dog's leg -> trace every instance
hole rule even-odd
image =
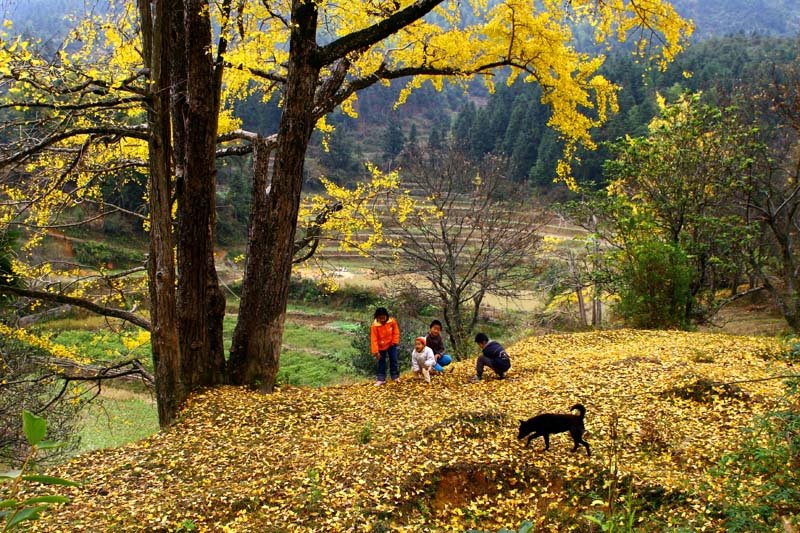
[[[530,435],[527,437],[526,446],[530,445],[531,441],[541,435],[535,432],[534,433]]]
[[[574,446],[572,452],[576,452],[580,445],[582,445],[586,448],[587,456],[590,456],[590,450],[589,445],[582,437],[584,431],[570,431],[570,433],[574,442]]]
[[[581,438],[581,443],[585,446],[587,453],[587,457],[590,457],[591,455],[590,451],[590,447],[588,443],[582,439]]]
[[[549,448],[549,434],[545,433],[544,432],[543,436],[545,444],[545,449],[544,447],[543,451],[547,451]]]
[[[572,450],[570,451],[574,453],[578,448],[582,440],[581,436],[581,432],[573,429],[574,430],[570,430],[570,434],[572,438],[574,445]]]

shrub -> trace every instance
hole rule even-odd
[[[134,219],[130,216],[122,213],[110,213],[103,218],[103,234],[119,237],[128,237],[135,234],[142,235],[142,225],[139,221]]]
[[[13,271],[12,265],[13,255],[13,249],[17,244],[19,237],[19,231],[6,230],[0,231],[0,284],[15,286],[19,286],[19,280],[17,275]],[[4,302],[9,298],[5,295],[0,295],[0,302]]]
[[[632,247],[631,254],[622,266],[622,275],[620,293],[620,301],[617,306],[617,311],[631,326],[645,328],[685,328],[687,312],[691,299],[690,287],[691,269],[685,252],[678,246],[655,239],[651,239]]]
[[[60,443],[44,440],[47,430],[47,425],[45,420],[27,411],[23,411],[22,418],[22,428],[29,447],[29,451],[23,461],[20,470],[0,474],[0,482],[8,482],[8,488],[3,490],[3,498],[0,502],[0,518],[5,520],[3,531],[12,531],[20,529],[23,522],[38,520],[42,511],[52,504],[69,502],[69,498],[58,495],[42,495],[19,500],[25,484],[36,483],[49,485],[70,486],[77,486],[75,482],[52,476],[36,475],[29,472],[34,465],[35,456],[39,450],[53,449],[59,447]]]
[[[0,340],[0,375],[3,379],[0,385],[0,463],[10,464],[20,461],[25,452],[25,436],[18,422],[19,413],[24,410],[38,412],[59,392],[60,384],[45,361],[51,356],[47,351],[33,347],[9,336]],[[50,432],[57,440],[69,440],[74,433],[78,412],[84,402],[74,402],[63,399],[48,407],[47,411],[50,422]],[[74,436],[71,441],[74,446],[78,443]],[[60,451],[64,452],[69,451],[63,446]]]
[[[333,292],[328,292],[313,280],[302,278],[291,278],[289,290],[289,301],[301,303],[311,303],[349,309],[361,310],[376,306],[381,297],[376,292],[366,288],[345,286],[340,288]]]
[[[739,449],[723,457],[713,472],[723,499],[720,512],[725,518],[724,530],[734,532],[794,530],[785,526],[793,523],[795,528],[800,522],[800,408],[799,382],[795,381],[790,384],[788,393],[780,409],[772,411],[757,419],[754,427],[747,429],[748,436]]]

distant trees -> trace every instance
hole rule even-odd
[[[365,175],[361,154],[357,149],[353,133],[343,126],[337,126],[335,130],[331,133],[327,141],[327,149],[321,152],[319,158],[326,171],[326,176],[338,183],[352,183],[364,179]]]
[[[618,265],[616,279],[618,292],[622,299],[618,310],[638,325],[645,327],[674,327],[707,320],[721,306],[720,289],[735,289],[747,270],[746,249],[754,228],[744,223],[733,203],[731,183],[752,172],[759,148],[749,127],[740,123],[732,110],[723,110],[704,104],[697,95],[684,97],[675,104],[663,106],[661,116],[651,122],[649,136],[621,139],[612,146],[613,159],[607,163],[609,186],[583,207],[584,213],[572,212],[585,221],[600,219],[593,229],[612,247],[608,252],[614,259],[607,263]]]
[[[406,139],[400,124],[395,113],[391,113],[388,118],[386,128],[384,132],[382,141],[383,157],[389,168],[393,168],[396,159],[403,149]]]
[[[755,226],[760,230],[753,238],[746,242],[752,269],[776,302],[788,324],[795,333],[800,333],[800,213],[800,72],[795,61],[789,68],[772,71],[772,79],[765,91],[760,91],[742,103],[753,106],[740,112],[741,120],[756,120],[760,125],[758,140],[764,148],[752,162],[753,171],[736,176],[730,183],[736,204],[742,211],[743,223]]]
[[[743,107],[721,109],[701,102],[697,94],[663,107],[661,116],[652,122],[648,137],[622,139],[612,147],[616,158],[608,163],[609,188],[593,196],[593,201],[574,204],[571,214],[580,220],[600,219],[594,229],[609,245],[607,267],[617,272],[614,276],[621,299],[618,311],[641,327],[684,326],[709,319],[721,305],[742,295],[738,285],[749,280],[751,290],[768,289],[793,331],[800,331],[800,303],[798,292],[797,228],[800,224],[797,142],[800,137],[800,100],[791,70],[782,72],[787,81],[775,83],[769,91],[761,91],[756,98],[742,101],[742,105],[750,104],[749,112]]]
[[[800,49],[796,39],[739,35],[714,38],[695,44],[682,53],[666,71],[660,72],[621,52],[611,53],[601,69],[603,73],[621,87],[618,97],[619,111],[611,115],[606,123],[596,129],[591,136],[601,145],[596,151],[579,151],[580,163],[574,167],[574,176],[579,183],[598,186],[604,184],[603,162],[611,156],[604,144],[626,135],[635,137],[647,135],[649,121],[659,113],[655,95],[659,93],[672,103],[685,91],[702,91],[705,102],[723,107],[734,103],[730,95],[748,86],[763,86],[772,66],[791,64]],[[516,82],[510,86],[500,84],[482,108],[469,101],[461,107],[453,123],[452,136],[475,158],[489,152],[503,154],[510,159],[510,178],[516,181],[527,181],[540,188],[549,189],[556,174],[556,166],[564,147],[557,134],[547,126],[552,111],[541,101],[541,88]]]

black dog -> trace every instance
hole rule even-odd
[[[575,404],[569,411],[578,410],[580,415],[566,414],[557,414],[547,413],[538,415],[526,421],[520,421],[518,440],[527,437],[526,447],[530,444],[531,440],[540,436],[544,438],[545,446],[544,450],[549,450],[549,435],[569,431],[574,443],[572,453],[576,451],[581,444],[586,448],[587,456],[590,456],[590,448],[588,443],[582,439],[585,430],[584,423],[585,407],[581,404]]]

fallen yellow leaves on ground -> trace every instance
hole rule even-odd
[[[402,382],[375,388],[371,383],[314,389],[287,387],[268,397],[235,388],[220,388],[193,397],[176,426],[151,438],[125,447],[86,454],[66,465],[58,475],[86,482],[71,493],[75,500],[36,525],[45,531],[171,531],[194,526],[206,531],[463,531],[469,528],[495,531],[530,519],[538,531],[588,527],[584,516],[606,505],[609,488],[626,478],[647,507],[639,512],[651,526],[714,530],[720,528],[708,469],[726,452],[735,449],[752,417],[773,407],[784,391],[781,380],[762,379],[793,372],[778,357],[783,347],[774,339],[697,333],[621,330],[530,338],[508,348],[514,365],[506,380],[495,380],[490,370],[482,382],[469,384],[475,361],[460,362],[429,385],[405,375]],[[572,443],[567,434],[554,435],[547,453],[540,438],[527,447],[515,438],[519,420],[544,412],[565,412],[577,401],[586,406],[587,439],[594,453],[569,453]],[[715,383],[741,382],[725,387]]]

